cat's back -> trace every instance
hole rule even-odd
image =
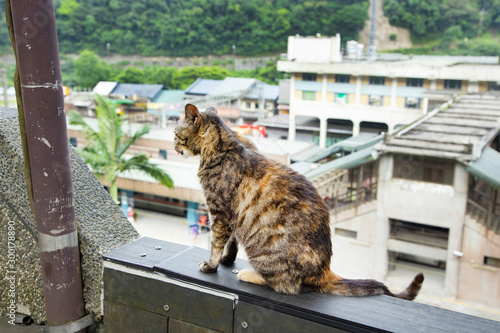
[[[274,226],[294,224],[298,221],[302,222],[298,227],[302,229],[309,226],[315,229],[317,224],[328,225],[329,217],[328,208],[312,184],[302,175],[288,167],[277,162],[268,159],[260,154],[247,150],[244,155],[247,161],[246,172],[242,172],[241,179],[236,196],[235,205],[241,219],[245,219],[253,221],[261,220],[265,223]]]

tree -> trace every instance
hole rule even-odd
[[[75,78],[78,85],[82,87],[93,87],[100,81],[105,80],[109,80],[110,75],[111,71],[109,65],[104,61],[99,59],[99,58],[93,51],[85,50],[81,52],[78,58],[75,62]]]
[[[98,123],[98,129],[94,130],[83,118],[78,112],[74,111],[69,113],[69,120],[70,124],[81,126],[83,131],[86,133],[86,137],[90,142],[86,147],[79,151],[79,153],[95,174],[110,182],[110,196],[118,203],[118,194],[116,181],[119,175],[132,170],[137,170],[150,176],[161,184],[171,188],[173,187],[173,182],[169,175],[167,174],[155,164],[149,162],[148,156],[144,154],[135,154],[131,157],[125,156],[126,151],[138,139],[149,132],[151,128],[148,124],[144,125],[131,136],[127,136],[123,128],[125,121],[124,117],[119,116],[115,107],[108,102],[102,96],[96,95],[97,106],[96,110]]]
[[[446,29],[442,36],[441,41],[441,47],[445,49],[449,49],[452,44],[453,43],[463,38],[463,33],[461,27],[462,26],[456,25],[450,27]]]
[[[189,87],[194,81],[200,77],[206,79],[222,80],[229,75],[229,71],[219,67],[215,66],[211,67],[203,66],[201,67],[185,67],[175,73],[173,80],[175,84],[174,89],[185,89]]]
[[[121,83],[145,83],[145,77],[143,72],[140,68],[134,67],[128,67],[117,76],[117,80]]]

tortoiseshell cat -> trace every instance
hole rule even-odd
[[[219,264],[231,265],[235,260],[239,244],[244,247],[253,270],[241,270],[237,277],[244,281],[269,286],[278,293],[297,294],[306,289],[343,296],[365,296],[383,294],[405,299],[412,300],[417,296],[424,278],[423,274],[418,274],[407,288],[399,294],[392,294],[384,284],[375,280],[361,280],[345,279],[330,271],[330,259],[332,255],[331,236],[328,208],[311,183],[304,177],[286,166],[270,160],[259,154],[251,143],[227,127],[212,108],[201,114],[193,104],[186,104],[185,117],[175,129],[175,151],[186,157],[200,154],[199,178],[202,185],[212,224],[213,235],[210,259],[199,264],[202,272],[216,272]]]

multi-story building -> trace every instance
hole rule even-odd
[[[500,76],[499,57],[454,57],[385,55],[381,54],[377,60],[371,61],[357,57],[342,57],[340,47],[340,35],[334,37],[289,37],[287,58],[278,62],[278,70],[290,73],[289,127],[288,138],[292,141],[296,139],[297,124],[303,123],[303,117],[316,118],[319,122],[319,147],[325,147],[335,142],[335,136],[345,135],[346,127],[350,136],[363,132],[386,132],[407,124],[425,114],[436,106],[458,94],[482,92],[497,89]]]
[[[487,306],[500,308],[500,95],[463,95],[453,103],[432,112],[385,138],[382,142],[374,146],[371,153],[362,151],[328,163],[322,166],[326,171],[329,163],[332,168],[349,169],[349,182],[335,199],[336,207],[332,212],[334,253],[332,266],[339,274],[350,277],[371,277],[385,281],[389,285],[403,288],[416,272],[423,271],[427,277],[421,294],[436,299],[449,298],[475,302]]]

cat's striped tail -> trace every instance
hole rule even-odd
[[[408,300],[414,300],[422,286],[424,279],[424,275],[420,273],[416,275],[408,287],[402,292],[395,294],[390,291],[383,283],[372,279],[343,279],[331,272],[323,279],[324,282],[318,291],[342,296],[368,296],[384,294],[390,296]]]

